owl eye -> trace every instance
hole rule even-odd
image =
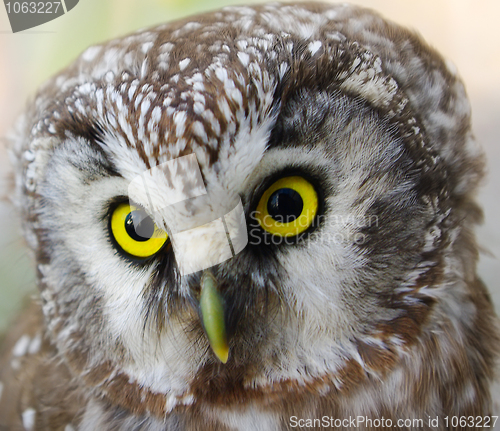
[[[123,251],[133,256],[143,258],[149,257],[157,253],[164,245],[167,242],[168,236],[165,232],[157,227],[152,219],[144,210],[122,203],[117,206],[112,213],[110,223],[110,230],[116,242]]]
[[[266,231],[274,235],[285,237],[295,236],[307,230],[311,225],[318,211],[318,196],[316,191],[312,184],[304,178],[300,176],[288,176],[280,179],[275,182],[265,191],[260,199],[256,212],[256,217],[261,227]]]

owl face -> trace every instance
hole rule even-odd
[[[480,173],[469,127],[469,112],[462,85],[434,52],[412,34],[397,27],[400,38],[391,38],[393,27],[371,12],[347,6],[293,4],[234,8],[150,29],[87,49],[75,63],[46,84],[20,123],[14,150],[18,155],[17,197],[22,206],[27,239],[36,254],[42,302],[50,337],[75,374],[102,395],[138,413],[150,412],[160,417],[173,410],[202,402],[230,403],[263,398],[278,399],[285,394],[346,394],[371,377],[379,378],[404,362],[418,372],[425,359],[409,355],[439,309],[453,322],[465,322],[477,312],[474,304],[462,309],[453,305],[447,286],[459,270],[452,250],[464,227],[464,211],[456,203],[466,201]],[[220,236],[198,229],[228,214],[239,203],[247,244],[228,258],[221,258]],[[178,167],[153,178],[153,192],[130,195],[130,185],[147,172],[194,154],[196,170]],[[179,270],[184,258],[217,263],[189,273]],[[172,205],[167,198],[175,181],[187,196]],[[207,194],[190,198],[197,177]],[[219,351],[217,342],[227,347],[226,356]],[[465,295],[464,283],[455,289]]]

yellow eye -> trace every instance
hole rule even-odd
[[[113,237],[121,248],[127,253],[133,256],[143,258],[152,256],[160,250],[166,242],[168,238],[167,233],[157,227],[153,220],[141,208],[131,207],[129,204],[123,203],[116,207],[111,216],[110,226]]]
[[[318,211],[318,196],[312,184],[302,177],[298,176],[288,176],[280,179],[274,183],[265,191],[260,200],[256,212],[256,217],[261,227],[266,231],[274,235],[286,237],[296,236],[308,229],[311,225]]]

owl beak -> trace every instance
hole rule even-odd
[[[225,322],[225,318],[224,301],[217,289],[218,285],[217,281],[213,275],[208,269],[203,272],[200,284],[201,291],[200,296],[200,304],[201,318],[203,326],[213,352],[222,363],[226,363],[229,355],[229,348],[227,338]]]

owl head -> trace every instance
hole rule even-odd
[[[454,69],[415,34],[385,20],[371,11],[347,5],[301,3],[229,8],[141,31],[88,49],[78,59],[42,87],[18,123],[11,147],[16,159],[16,201],[21,212],[26,239],[36,258],[41,301],[49,338],[74,375],[100,397],[135,414],[162,417],[176,411],[247,405],[281,406],[283,413],[301,404],[307,412],[326,407],[339,415],[355,408],[375,412],[403,411],[403,405],[429,413],[442,411],[483,412],[490,406],[489,386],[495,353],[485,334],[496,323],[487,293],[475,274],[476,248],[471,228],[481,215],[472,195],[482,172],[482,157],[470,131],[470,110],[463,86]],[[443,395],[451,384],[457,388],[454,398]]]

